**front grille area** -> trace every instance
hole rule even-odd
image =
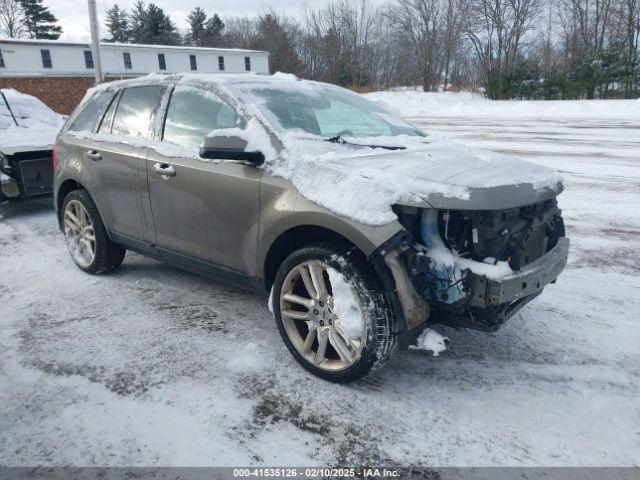
[[[461,256],[480,261],[490,258],[508,262],[512,270],[518,270],[541,257],[553,247],[564,233],[564,227],[560,211],[556,201],[552,199],[535,205],[496,211],[440,211],[439,216],[440,234],[448,247],[456,251]]]
[[[53,167],[51,151],[40,151],[36,152],[25,152],[8,157],[8,161],[14,171],[18,173],[16,180],[17,180],[24,196],[31,196],[47,194],[53,192]]]

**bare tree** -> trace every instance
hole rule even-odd
[[[613,25],[612,21],[615,10],[615,0],[562,0],[562,5],[570,17],[571,24],[575,32],[578,43],[576,47],[580,48],[589,53],[594,54],[601,52],[603,48]]]
[[[24,15],[24,11],[19,0],[0,0],[0,29],[7,37],[14,38],[20,37],[21,35],[25,33],[23,26]]]
[[[513,66],[518,56],[523,39],[532,29],[540,9],[540,0],[470,0],[468,6],[469,17],[465,27],[466,34],[472,44],[477,56],[481,73],[485,83],[492,74],[498,74]]]
[[[433,90],[439,83],[443,69],[445,53],[445,41],[443,27],[446,16],[445,7],[440,0],[401,0],[389,10],[389,17],[396,23],[400,30],[400,34],[406,38],[406,42],[410,45],[416,58],[417,67],[421,78],[423,91]]]
[[[640,35],[640,0],[621,0],[619,11],[619,19],[622,25],[624,31],[626,47],[627,47],[626,59],[629,65],[633,65],[636,61],[638,54]]]

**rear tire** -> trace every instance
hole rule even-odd
[[[397,329],[388,298],[381,286],[378,278],[364,256],[354,248],[332,243],[319,243],[297,250],[285,259],[277,272],[273,288],[273,311],[277,326],[284,342],[292,355],[308,371],[319,377],[332,382],[347,383],[360,379],[379,368],[390,358],[395,347]]]
[[[105,228],[95,204],[89,195],[85,190],[74,190],[67,195],[63,202],[61,213],[61,219],[69,251],[73,260],[80,269],[91,274],[100,274],[114,270],[122,264],[126,250],[120,246],[110,241]]]

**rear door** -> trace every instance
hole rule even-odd
[[[145,162],[149,141],[153,140],[154,132],[152,125],[156,117],[165,87],[153,85],[124,88],[112,102],[99,127],[97,139],[86,154],[92,159],[95,168],[97,184],[104,205],[101,212],[108,227],[114,236],[121,241],[152,243],[147,232],[153,232],[153,228],[145,228],[145,223],[152,220],[145,216],[143,203],[147,193]]]
[[[194,266],[210,264],[244,274],[254,274],[259,217],[259,184],[261,170],[240,162],[208,160],[201,159],[198,154],[204,136],[216,129],[243,127],[244,122],[232,108],[211,92],[188,86],[178,86],[171,94],[162,131],[163,139],[159,147],[149,151],[147,162],[149,195],[156,231],[156,243],[162,255],[182,257],[182,261],[194,261]]]

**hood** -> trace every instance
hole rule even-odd
[[[0,130],[0,152],[6,155],[11,155],[21,152],[43,150],[51,150],[56,138],[58,130],[53,128],[36,128],[16,127],[14,126],[6,129]]]
[[[405,150],[370,149],[362,146],[336,145],[327,153],[326,142],[309,142],[305,145],[298,143],[294,152],[291,148],[282,160],[265,167],[274,174],[289,179],[304,197],[338,214],[364,224],[380,225],[397,219],[390,206],[396,204],[432,208],[468,210],[495,210],[517,207],[542,201],[557,196],[563,189],[560,175],[548,168],[513,157],[429,138],[422,138],[404,142]],[[381,139],[373,138],[368,141],[381,143]]]
[[[558,195],[563,189],[561,176],[552,169],[511,156],[450,143],[434,142],[420,148],[390,151],[357,157],[336,159],[329,163],[332,168],[347,174],[357,170],[365,177],[380,183],[393,182],[404,186],[408,195],[401,203],[406,205],[468,210],[492,210],[516,207],[543,201]]]

